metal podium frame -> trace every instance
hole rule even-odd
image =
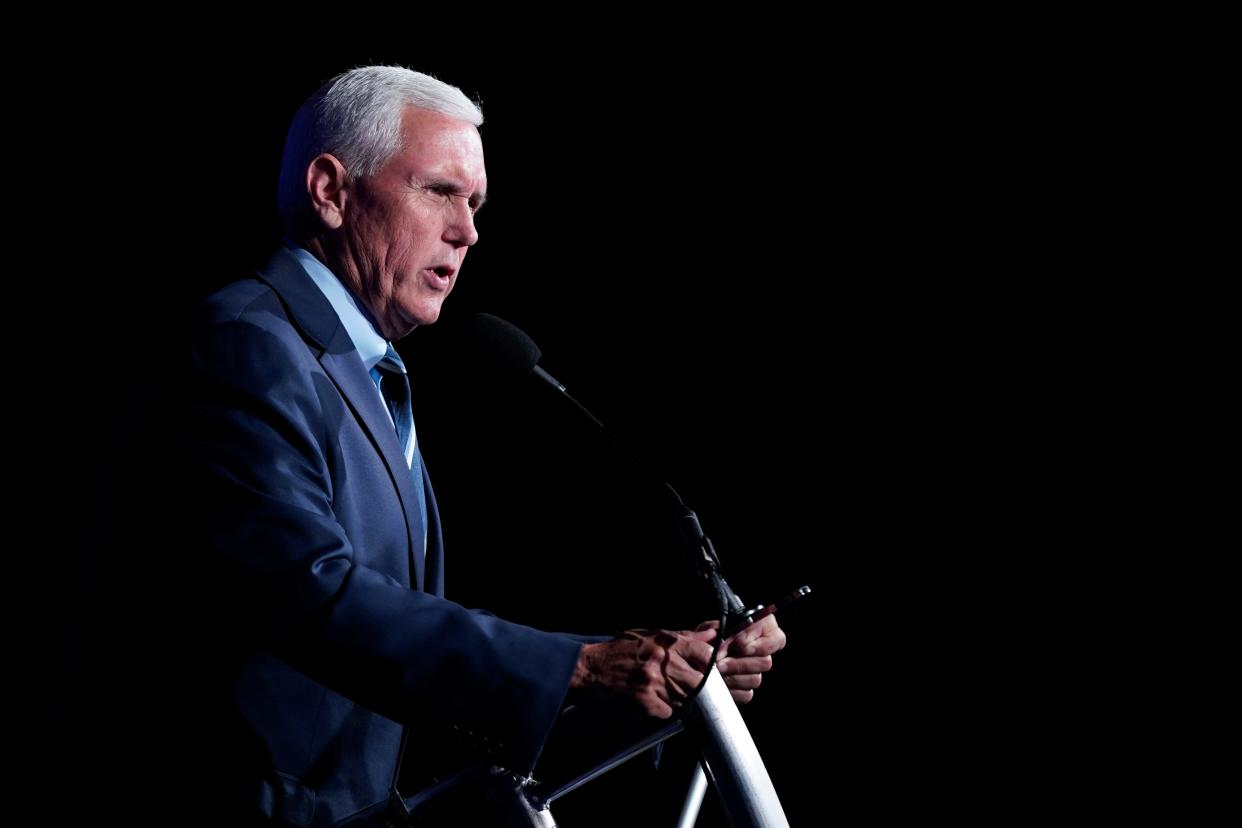
[[[737,706],[718,671],[713,667],[701,692],[683,708],[682,715],[579,775],[548,785],[481,763],[403,801],[412,826],[418,824],[418,807],[449,792],[480,784],[499,789],[506,804],[505,828],[556,828],[556,823],[549,806],[555,801],[687,728],[698,740],[699,760],[677,824],[679,828],[693,828],[706,790],[709,775],[721,799],[722,807],[733,828],[788,828],[789,824],[765,766]]]

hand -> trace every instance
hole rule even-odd
[[[708,628],[695,631],[628,630],[611,641],[584,645],[569,687],[634,703],[650,716],[667,720],[698,685],[710,663],[714,631]]]
[[[724,678],[734,700],[739,704],[745,704],[752,700],[755,690],[761,683],[763,673],[771,669],[773,664],[772,655],[786,646],[786,635],[780,628],[774,615],[769,615],[741,630],[722,644],[717,657],[717,669]],[[695,631],[714,631],[718,625],[718,621],[710,621],[700,625]]]

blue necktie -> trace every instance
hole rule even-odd
[[[386,353],[371,371],[371,376],[376,383],[386,404],[395,427],[402,453],[408,464],[412,466],[412,444],[414,436],[411,394],[406,369],[403,362],[390,343]]]
[[[395,426],[398,441],[411,472],[417,499],[425,552],[427,536],[427,511],[423,482],[421,454],[418,450],[413,420],[411,393],[406,369],[403,362],[390,343],[385,355],[370,373],[386,404]]]

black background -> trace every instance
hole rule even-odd
[[[166,419],[179,322],[201,294],[261,264],[279,236],[273,196],[284,132],[295,107],[324,80],[357,64],[398,63],[439,76],[482,102],[490,195],[478,222],[480,237],[443,312],[444,327],[479,310],[510,318],[542,346],[543,365],[682,493],[714,540],[731,583],[747,602],[767,602],[805,583],[816,596],[783,620],[790,642],[745,715],[793,825],[843,814],[874,818],[930,808],[951,814],[1014,781],[992,764],[1007,737],[1030,720],[996,704],[1008,675],[977,679],[977,664],[1005,659],[980,625],[975,585],[1000,602],[1013,575],[1007,554],[1032,542],[1024,526],[1002,525],[1011,484],[1003,471],[1019,450],[995,423],[1023,401],[999,390],[1007,360],[993,345],[1023,287],[992,282],[994,268],[1023,272],[1024,251],[1007,247],[989,195],[1001,176],[960,174],[963,152],[988,159],[988,132],[974,116],[989,93],[963,93],[950,56],[934,75],[859,46],[830,57],[813,47],[704,51],[689,61],[676,44],[654,42],[642,48],[551,47],[495,55],[454,48],[422,61],[416,49],[347,49],[277,61],[256,51],[117,56],[84,65],[100,79],[81,93],[40,97],[33,110],[58,127],[32,156],[49,160],[34,172],[48,250],[37,296],[47,305],[59,357],[80,366],[68,391],[62,373],[34,370],[53,400],[91,399],[108,408],[106,455],[83,457],[72,439],[44,470],[52,486],[71,467],[89,502],[65,528],[77,555],[69,585],[50,598],[65,624],[54,695],[82,745],[76,773],[90,778],[124,728],[91,729],[132,686],[125,670],[148,677],[160,619],[109,598],[158,573],[127,564],[126,545],[170,554],[148,470],[176,466],[176,438]],[[568,411],[534,388],[489,387],[475,380],[448,337],[432,326],[400,344],[413,373],[419,431],[444,518],[449,597],[541,628],[608,633],[634,626],[686,627],[711,616],[652,493]],[[557,804],[562,826],[672,822],[686,759],[673,749],[666,774],[626,768]],[[54,436],[80,429],[75,406],[59,404]],[[725,824],[711,798],[700,825]],[[134,366],[149,366],[148,381],[133,382]],[[981,296],[994,311],[975,315]]]

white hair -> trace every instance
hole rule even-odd
[[[329,80],[304,102],[292,120],[283,153],[277,199],[285,232],[297,238],[310,215],[305,173],[312,159],[322,153],[330,153],[341,161],[351,178],[375,174],[400,148],[402,119],[405,108],[411,106],[425,109],[478,126],[483,122],[482,111],[459,89],[430,76],[400,66],[372,66],[353,69]]]

